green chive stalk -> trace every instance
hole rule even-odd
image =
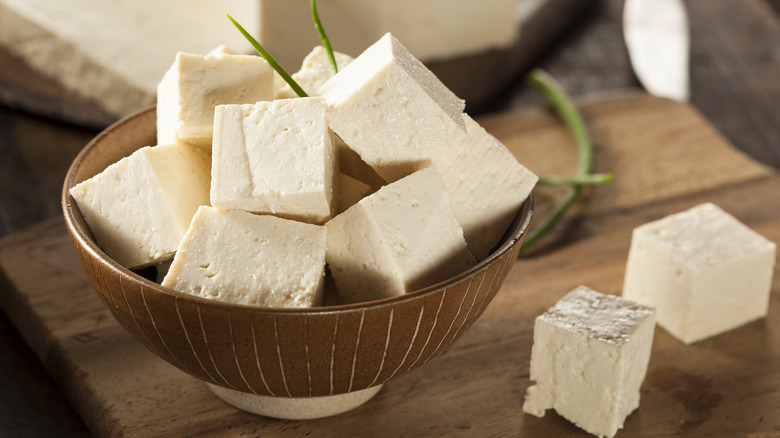
[[[227,13],[228,18],[258,52],[291,87],[299,97],[308,97],[308,95],[275,59],[272,55],[265,50],[259,42],[255,39],[237,22]]]
[[[311,11],[314,24],[316,30],[329,58],[332,75],[338,74],[338,67],[332,47],[323,27],[319,17],[316,4],[316,0],[311,0]]]
[[[578,155],[577,173],[571,177],[560,177],[540,178],[540,183],[572,186],[565,197],[556,205],[548,217],[539,225],[532,230],[526,238],[520,250],[520,255],[554,228],[568,210],[580,196],[584,186],[589,185],[605,184],[612,181],[614,177],[612,173],[600,174],[593,174],[593,145],[588,131],[581,116],[569,97],[558,82],[548,73],[538,69],[531,72],[528,77],[528,82],[544,94],[567,126],[575,141]]]

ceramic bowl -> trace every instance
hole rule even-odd
[[[156,115],[153,107],[125,118],[103,131],[84,148],[71,165],[64,182],[62,202],[66,223],[80,262],[93,287],[118,322],[153,353],[182,370],[210,384],[219,392],[221,387],[244,394],[288,398],[310,398],[367,391],[423,365],[433,359],[464,333],[479,317],[498,291],[513,265],[532,216],[531,199],[523,205],[499,247],[488,257],[469,270],[443,282],[403,296],[364,303],[307,309],[262,308],[220,302],[196,297],[161,286],[123,267],[107,256],[96,244],[77,207],[68,193],[69,189],[139,148],[156,143]]]

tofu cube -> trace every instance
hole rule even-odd
[[[368,185],[375,191],[388,183],[378,175],[374,169],[363,161],[361,157],[341,140],[338,136],[334,134],[333,138],[335,142],[339,164],[339,171],[344,174],[349,176]]]
[[[339,291],[345,301],[351,303],[397,296],[432,285],[458,274],[476,264],[474,257],[469,253],[460,227],[449,203],[449,197],[439,174],[434,166],[419,171],[396,182],[383,187],[375,193],[365,198],[327,223],[328,235],[328,251],[327,260]]]
[[[523,410],[527,413],[540,417],[550,408],[589,433],[602,437],[613,437],[622,426],[627,416],[639,406],[640,388],[646,374],[650,356],[654,331],[655,309],[618,297],[599,293],[583,286],[579,286],[562,298],[551,308],[535,319],[534,336],[529,377],[537,383],[528,388]]]
[[[70,192],[98,244],[106,254],[125,267],[131,268],[158,262],[172,258],[198,206],[209,204],[210,157],[207,152],[181,143],[142,148],[106,168],[103,172],[71,188]]]
[[[326,49],[322,46],[316,46],[304,59],[299,70],[291,76],[299,86],[310,96],[315,96],[318,89],[333,75]],[[299,97],[293,89],[285,82],[284,86],[277,90],[276,99],[295,98]],[[354,59],[350,56],[339,52],[334,51],[334,57],[339,70],[342,69]]]
[[[324,97],[330,106],[330,128],[387,182],[393,182],[429,165],[432,159],[443,152],[450,142],[460,141],[467,134],[462,115],[465,104],[441,83],[420,61],[415,58],[390,34],[386,34],[321,87],[316,93]]]
[[[766,239],[714,204],[704,203],[690,209],[638,227],[633,231],[626,269],[623,296],[627,298],[656,307],[658,324],[684,343],[688,344],[716,335],[767,315],[776,255],[776,244]]]
[[[219,209],[239,209],[256,213],[268,213],[291,219],[320,224],[330,219],[336,208],[333,187],[338,174],[336,153],[326,119],[325,99],[313,97],[262,102],[251,105],[220,105],[215,110],[211,197],[212,205]]]
[[[469,116],[464,113],[463,118],[467,128],[467,136],[463,141],[454,143],[434,161],[441,174],[450,197],[455,214],[463,230],[464,236],[470,250],[479,261],[486,258],[497,245],[506,232],[522,204],[527,198],[539,179],[535,174],[520,164],[510,151]]]
[[[238,210],[222,211],[205,206],[198,209],[163,282],[163,286],[200,297],[233,303],[258,306],[303,308],[321,305],[323,292],[326,243],[326,231],[324,227],[279,218],[267,215],[256,215]]]
[[[241,104],[274,99],[275,94],[274,79],[274,70],[265,60],[258,56],[237,55],[222,45],[207,55],[200,55],[178,52],[175,61],[157,86],[157,134],[158,144],[164,144],[180,141],[203,147],[211,147],[215,106],[222,104]]]

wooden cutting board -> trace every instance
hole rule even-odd
[[[268,419],[239,411],[214,398],[202,383],[158,359],[125,333],[106,311],[81,272],[61,220],[54,220],[0,241],[0,266],[4,275],[0,305],[94,433],[103,436],[529,436],[589,436],[551,411],[542,419],[523,414],[521,408],[528,385],[533,319],[580,283],[606,293],[620,294],[632,228],[708,200],[716,203],[768,238],[780,243],[780,175],[735,151],[692,107],[642,94],[624,94],[582,102],[582,108],[595,140],[597,171],[615,171],[615,183],[589,191],[587,197],[544,244],[516,263],[497,298],[468,332],[440,357],[420,369],[388,383],[374,399],[354,411],[335,417],[303,422]],[[780,274],[776,268],[768,318],[687,347],[657,327],[647,379],[643,383],[640,408],[630,416],[618,437],[681,436],[734,436],[767,437],[780,435]],[[569,173],[575,164],[574,144],[554,114],[543,109],[501,114],[480,121],[533,170],[544,175]],[[537,218],[542,217],[558,193],[541,188],[537,190]]]

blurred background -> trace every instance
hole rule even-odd
[[[178,49],[202,54],[222,43],[249,54],[249,47],[223,15],[226,10],[259,37],[292,73],[317,40],[309,19],[307,1],[271,0],[178,1],[170,0],[140,0],[132,2],[112,0],[0,0],[0,237],[12,235],[41,222],[62,216],[59,203],[62,180],[70,163],[82,147],[102,129],[123,116],[153,103],[155,86]],[[525,84],[524,75],[537,66],[552,74],[575,99],[585,99],[627,91],[644,92],[624,39],[624,0],[463,0],[431,1],[428,10],[418,1],[373,2],[361,0],[321,0],[317,5],[335,49],[354,56],[389,29],[467,103],[467,110],[473,117],[546,105],[545,97]],[[667,30],[672,34],[681,30],[690,40],[686,85],[692,105],[737,148],[759,161],[780,170],[780,0],[687,0],[682,2],[688,17],[684,27]],[[45,369],[4,315],[0,315],[0,436],[87,436],[88,431],[65,400]],[[0,294],[11,287],[0,269]]]

